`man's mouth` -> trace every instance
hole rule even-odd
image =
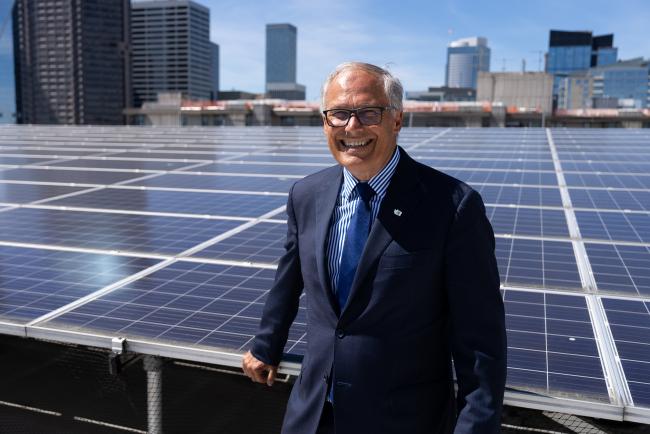
[[[345,140],[340,140],[340,142],[344,148],[359,148],[368,145],[371,141],[371,139],[364,139],[366,140],[358,139],[343,139]]]

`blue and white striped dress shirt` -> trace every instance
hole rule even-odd
[[[335,206],[328,237],[327,252],[329,275],[332,288],[336,293],[339,271],[345,239],[352,217],[358,203],[361,199],[355,189],[356,185],[359,181],[345,168],[343,168],[343,182]],[[381,203],[386,194],[387,188],[401,156],[397,147],[392,157],[386,165],[378,174],[371,178],[368,182],[376,194],[371,200],[372,222],[377,218]]]

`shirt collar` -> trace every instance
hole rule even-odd
[[[400,158],[400,152],[397,146],[391,158],[385,166],[374,176],[367,182],[375,192],[377,197],[382,198],[386,193],[389,184]],[[352,200],[351,194],[353,194],[354,189],[359,181],[354,177],[348,169],[344,167],[343,170],[343,179],[344,177],[341,193],[341,198],[347,201]],[[356,198],[356,192],[354,194]]]

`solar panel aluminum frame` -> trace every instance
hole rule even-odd
[[[504,400],[505,404],[547,411],[560,411],[588,417],[606,418],[611,420],[650,423],[650,410],[637,409],[633,412],[620,405],[582,401],[571,399],[554,397],[528,392],[518,391],[510,389],[506,391]],[[242,354],[226,350],[197,348],[151,342],[137,339],[126,339],[126,348],[127,352],[212,364],[229,367],[240,367]],[[29,326],[25,328],[27,337],[75,344],[111,350],[114,336],[92,333],[62,330],[41,326]],[[301,363],[286,361],[282,361],[279,366],[278,373],[296,377],[300,374]]]
[[[243,354],[238,352],[218,349],[210,349],[160,343],[137,339],[126,339],[125,344],[127,352],[164,357],[181,360],[205,363],[231,367],[240,367]],[[105,335],[98,333],[84,332],[65,330],[36,325],[24,327],[26,337],[81,345],[111,350],[113,339],[123,337],[117,336]],[[279,366],[278,373],[288,375],[299,376],[301,367],[301,363],[286,361],[282,361]]]
[[[26,330],[25,325],[15,323],[5,322],[0,322],[0,334],[5,334],[9,335],[22,337],[26,337]]]

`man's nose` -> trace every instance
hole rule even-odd
[[[360,121],[357,114],[355,113],[351,113],[350,116],[348,123],[345,128],[347,130],[351,130],[363,127],[363,125]]]

